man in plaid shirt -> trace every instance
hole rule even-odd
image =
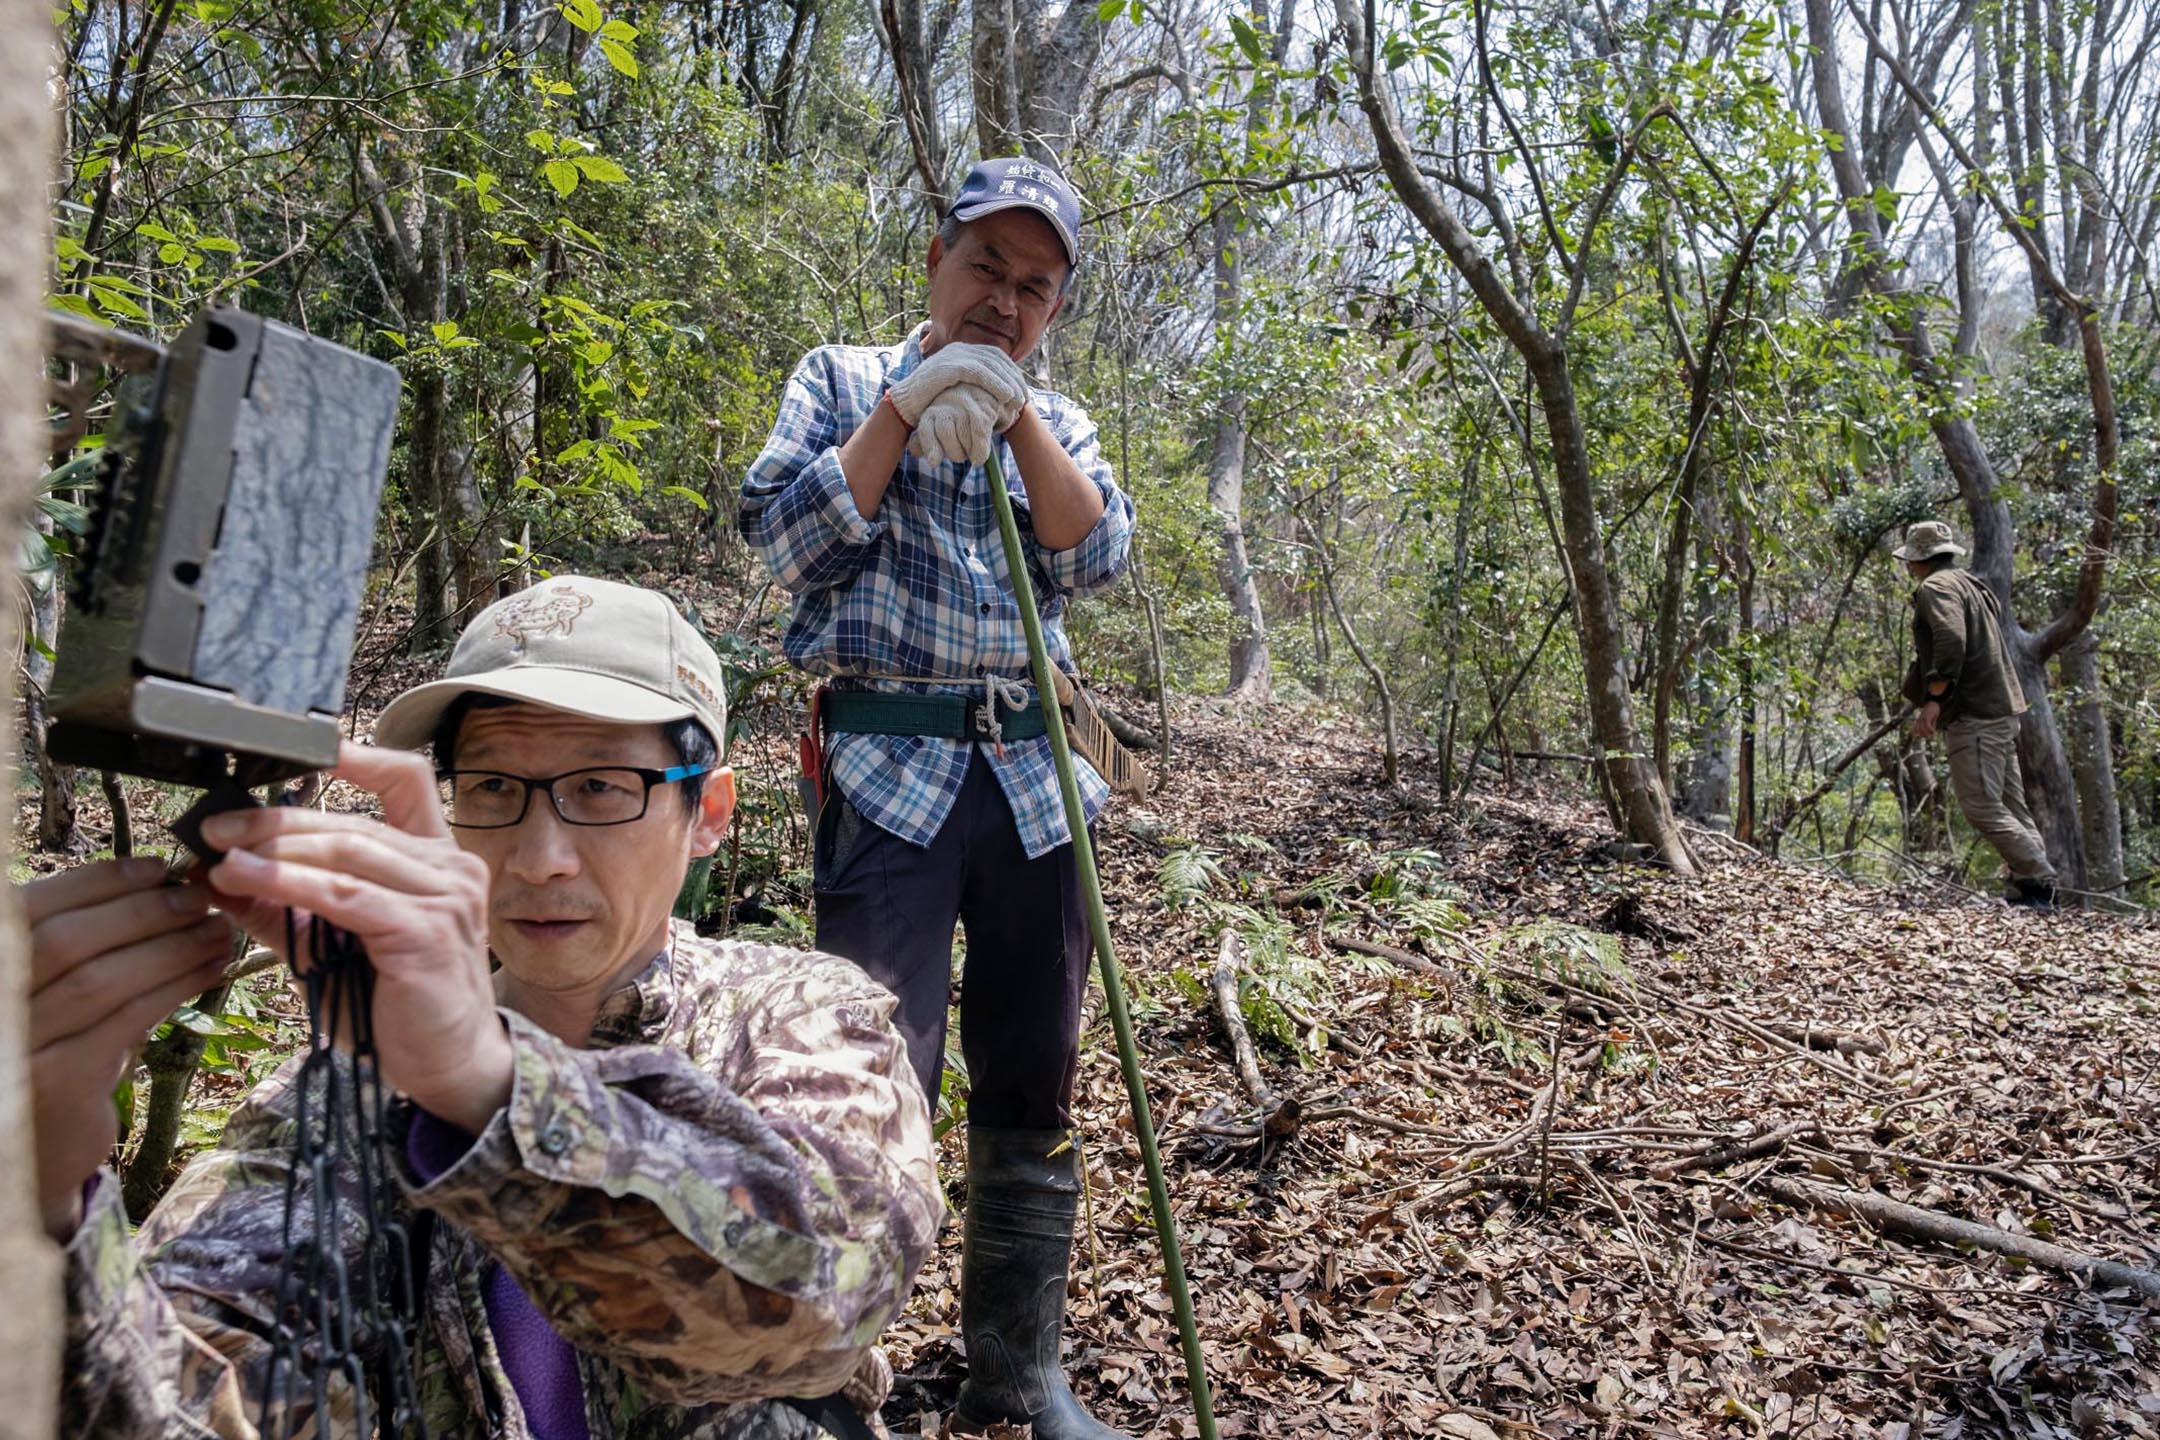
[[[934,1100],[942,1068],[956,918],[967,937],[959,1031],[968,1080],[968,1192],[963,1269],[963,1326],[970,1372],[958,1406],[964,1423],[1032,1423],[1037,1440],[1121,1440],[1078,1405],[1063,1375],[1058,1343],[1080,1181],[1067,1135],[1091,942],[1070,840],[983,463],[995,445],[1008,477],[1052,663],[1071,668],[1062,616],[1066,598],[1107,588],[1127,560],[1133,512],[1101,454],[1094,422],[1065,396],[1031,389],[1019,369],[1064,301],[1079,260],[1077,195],[1051,168],[1018,158],[987,161],[973,168],[928,249],[928,319],[897,347],[824,346],[808,354],[790,378],[770,440],[744,480],[740,528],[796,602],[783,648],[793,664],[833,680],[820,704],[831,735],[813,853],[817,947],[852,959],[895,992],[916,1073]],[[1080,760],[1079,781],[1091,820],[1108,797],[1103,779]]]

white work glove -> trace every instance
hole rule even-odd
[[[911,429],[921,429],[922,419],[932,402],[958,384],[971,385],[981,392],[1004,418],[999,430],[1010,424],[1029,397],[1031,391],[1017,364],[999,348],[983,344],[948,343],[923,360],[914,371],[887,389],[892,406]]]
[[[1017,412],[1008,415],[987,392],[965,382],[948,389],[930,403],[909,440],[908,450],[930,466],[963,461],[976,465],[983,464],[989,456],[994,436],[1009,426]]]

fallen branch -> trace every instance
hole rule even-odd
[[[1278,1138],[1294,1134],[1300,1123],[1301,1105],[1294,1097],[1280,1097],[1266,1082],[1239,1002],[1239,978],[1242,945],[1235,931],[1225,931],[1212,978],[1217,1011],[1230,1038],[1236,1069],[1247,1095],[1264,1117],[1258,1126],[1261,1137]]]
[[[1401,967],[1421,974],[1444,976],[1449,973],[1434,961],[1405,949],[1376,942],[1330,934],[1325,937],[1328,944],[1347,951],[1385,959]]]
[[[2005,1288],[1957,1288],[1937,1286],[1892,1275],[1853,1270],[1809,1260],[1799,1256],[1762,1250],[1705,1233],[1696,1236],[1701,1243],[1755,1260],[1779,1266],[1789,1266],[1842,1278],[1866,1285],[1884,1285],[1954,1299],[1967,1299],[1979,1295],[2015,1303],[2047,1303],[2049,1297]]]
[[[1767,1022],[1765,1028],[1771,1033],[1812,1050],[1831,1051],[1848,1056],[1857,1052],[1879,1057],[1887,1053],[1887,1044],[1875,1038],[1814,1023]]]
[[[1654,1179],[1671,1180],[1682,1174],[1697,1170],[1716,1170],[1782,1151],[1792,1140],[1815,1131],[1815,1121],[1808,1120],[1752,1137],[1729,1139],[1699,1149],[1651,1171]]]
[[[2148,1298],[2160,1299],[2160,1272],[2088,1255],[2032,1237],[2020,1235],[1900,1202],[1873,1193],[1838,1189],[1787,1176],[1771,1175],[1761,1181],[1765,1190],[1781,1201],[1798,1207],[1820,1209],[1867,1222],[1882,1231],[1951,1246],[1965,1245],[2021,1259],[2094,1282],[2130,1287]]]
[[[2128,1211],[2066,1194],[2035,1177],[1998,1165],[1935,1159],[1906,1152],[1859,1145],[1846,1144],[1833,1147],[1841,1153],[1861,1157],[1878,1158],[1917,1168],[1980,1176],[2025,1191],[2045,1200],[2114,1221],[2131,1219]]]

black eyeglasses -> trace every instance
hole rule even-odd
[[[540,779],[487,770],[452,770],[438,774],[439,795],[450,825],[463,829],[513,828],[524,820],[535,790],[547,793],[561,821],[576,826],[619,826],[639,819],[647,812],[651,789],[710,772],[711,766],[700,764],[661,769],[620,766],[585,768]]]

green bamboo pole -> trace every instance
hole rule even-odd
[[[1020,535],[998,456],[994,449],[986,464],[989,489],[998,518],[1009,574],[1020,611],[1030,654],[1031,668],[1052,750],[1111,1020],[1147,1177],[1152,1211],[1181,1338],[1200,1440],[1218,1440],[1197,1326],[1122,980],[1114,952],[1092,843]]]

